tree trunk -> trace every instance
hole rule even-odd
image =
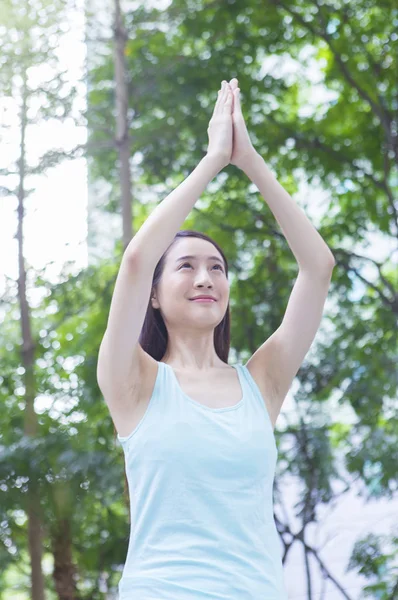
[[[123,247],[125,251],[133,236],[132,223],[132,194],[131,190],[132,186],[130,164],[130,142],[128,120],[128,92],[126,76],[125,48],[127,37],[126,32],[123,25],[120,4],[120,0],[115,0],[114,41],[115,96],[116,102],[116,144],[118,149],[121,193],[122,224],[123,230]]]
[[[70,519],[68,518],[58,519],[58,529],[52,533],[52,550],[54,558],[54,564],[53,577],[55,585],[55,589],[58,595],[59,600],[77,600],[78,597],[75,578],[76,570],[72,558],[72,545]]]
[[[37,416],[34,410],[35,390],[34,363],[34,346],[31,328],[29,307],[26,294],[26,277],[23,242],[24,200],[25,196],[24,184],[25,174],[25,140],[27,121],[27,75],[25,70],[23,77],[21,116],[21,147],[19,165],[18,214],[17,236],[19,273],[18,284],[18,296],[21,316],[22,340],[21,360],[24,368],[25,396],[24,432],[28,437],[37,435],[38,423]],[[42,566],[42,557],[43,553],[40,496],[39,489],[31,473],[30,477],[27,503],[29,552],[31,564],[31,600],[45,600],[44,581]]]

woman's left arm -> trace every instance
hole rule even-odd
[[[233,93],[233,149],[230,162],[243,170],[257,187],[278,222],[299,266],[299,271],[295,282],[280,326],[261,345],[250,358],[246,365],[261,389],[268,390],[272,389],[270,416],[274,426],[285,398],[312,343],[320,326],[334,266],[336,262],[332,253],[327,245],[301,209],[279,183],[262,158],[252,145],[241,110],[237,80],[233,79],[230,83]]]

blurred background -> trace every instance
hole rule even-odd
[[[277,422],[275,432],[279,455],[275,485],[275,511],[289,600],[398,599],[398,359],[397,325],[398,305],[398,96],[397,73],[398,9],[393,1],[341,0],[198,0],[165,2],[101,0],[2,0],[0,15],[0,399],[0,600],[115,600],[128,546],[129,516],[123,453],[95,378],[98,350],[106,326],[114,284],[124,249],[151,211],[193,170],[206,152],[208,124],[222,79],[239,78],[244,116],[255,148],[322,235],[337,261],[320,330],[296,377]],[[182,227],[206,232],[220,244],[229,260],[232,322],[230,363],[245,362],[281,322],[299,268],[271,211],[244,173],[230,164],[211,182]]]

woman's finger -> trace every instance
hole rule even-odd
[[[236,110],[237,111],[241,112],[240,93],[240,89],[238,88],[237,87],[234,91],[234,107]]]
[[[218,95],[216,103],[214,108],[213,115],[214,115],[218,112],[220,112],[223,102],[223,83],[218,91]]]
[[[225,81],[223,81],[223,85],[221,95],[221,109],[222,109],[227,96],[228,86],[227,82]]]
[[[232,91],[229,89],[226,94],[226,96],[224,104],[224,112],[230,113],[231,112],[232,98]]]

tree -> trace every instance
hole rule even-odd
[[[52,149],[35,164],[30,161],[28,154],[28,143],[33,127],[49,119],[63,120],[71,116],[75,91],[65,79],[65,73],[60,69],[57,48],[63,27],[62,21],[67,15],[68,3],[62,2],[49,3],[43,0],[36,0],[30,3],[5,1],[2,5],[0,40],[2,48],[0,86],[2,97],[10,99],[17,112],[15,131],[19,138],[19,156],[0,172],[10,180],[16,179],[17,183],[12,187],[2,186],[2,195],[18,198],[18,225],[17,232],[19,273],[18,284],[18,301],[20,313],[21,339],[20,343],[21,363],[24,373],[23,380],[24,390],[24,428],[23,435],[35,442],[39,432],[39,424],[34,408],[34,401],[37,394],[35,367],[35,345],[27,293],[27,272],[24,254],[23,234],[25,202],[34,189],[27,187],[35,175],[44,173],[49,168],[57,164],[65,155],[64,150]],[[44,600],[45,594],[42,566],[43,548],[42,544],[43,528],[40,500],[41,490],[34,475],[34,468],[31,459],[27,465],[28,488],[23,503],[28,516],[28,545],[31,568],[31,592],[33,600]]]

